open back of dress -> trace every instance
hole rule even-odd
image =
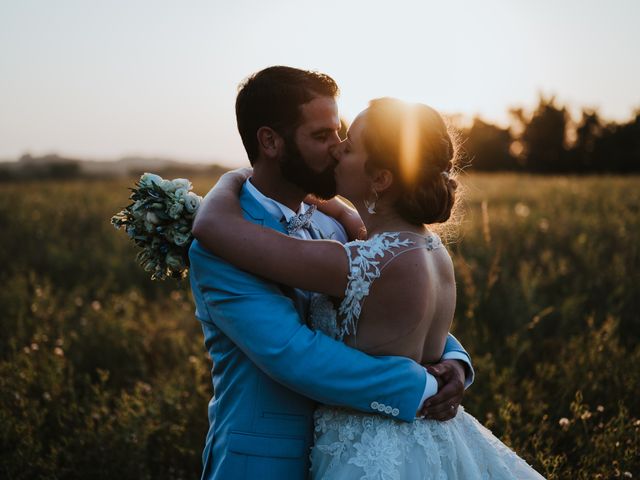
[[[316,322],[316,327],[354,347],[373,355],[397,355],[409,357],[420,363],[436,362],[442,354],[455,309],[455,283],[451,259],[438,236],[432,233],[422,235],[412,232],[386,232],[372,237],[365,241],[350,242],[344,245],[349,261],[349,276],[344,298],[340,304],[336,322]]]
[[[424,479],[486,479],[501,480],[523,479],[541,480],[541,476],[461,407],[454,418],[446,422],[418,419],[411,423],[405,423],[392,418],[324,405],[315,411],[315,441],[311,456],[311,479],[336,480],[369,479],[409,480]],[[345,245],[350,265],[347,289],[337,316],[333,305],[325,295],[315,295],[311,300],[310,319],[313,327],[370,353],[378,351],[399,355],[405,350],[410,350],[406,338],[419,333],[425,337],[419,347],[421,352],[439,356],[438,343],[430,344],[426,338],[443,334],[434,327],[445,328],[441,347],[452,319],[455,300],[455,287],[450,285],[441,292],[414,295],[416,290],[424,289],[421,283],[425,275],[433,275],[425,280],[433,284],[442,273],[436,264],[454,274],[451,265],[447,266],[445,260],[451,261],[436,234],[422,236],[407,232],[391,232],[375,236],[366,241],[352,242]],[[410,281],[394,277],[394,263],[404,261],[420,248],[431,254],[437,253],[443,262],[429,262],[428,258],[416,259],[415,274],[407,276]],[[401,309],[403,289],[412,294],[407,296],[413,304]],[[408,312],[416,314],[410,322],[401,322]],[[422,328],[421,316],[431,323],[430,328]],[[375,292],[380,287],[387,289],[396,287],[394,292]],[[380,406],[385,412],[397,415],[390,407]],[[392,318],[387,314],[407,310]],[[445,295],[453,287],[453,297]],[[386,311],[384,301],[392,305]],[[417,306],[422,307],[424,311],[416,313]],[[391,325],[391,329],[384,329],[384,324]],[[445,275],[446,281],[454,281]]]

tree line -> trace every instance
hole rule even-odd
[[[555,98],[541,96],[537,107],[530,113],[521,108],[513,108],[509,112],[513,124],[507,128],[502,128],[476,117],[470,127],[462,128],[462,146],[464,153],[464,167],[479,171],[514,171],[546,174],[577,173],[628,173],[640,171],[640,109],[635,112],[633,118],[623,123],[605,121],[595,109],[582,109],[580,120],[574,121],[565,106],[558,105]]]
[[[547,174],[616,173],[620,174],[640,172],[640,109],[636,110],[632,118],[626,122],[618,123],[603,119],[596,109],[583,109],[579,120],[574,120],[566,107],[557,104],[555,97],[540,96],[537,107],[530,113],[519,107],[510,109],[511,126],[503,128],[475,116],[469,127],[461,127],[462,165],[465,170],[482,171],[509,171]],[[37,157],[25,154],[16,162],[0,163],[0,182],[5,181],[52,178],[59,179],[114,176],[116,172],[111,168],[98,172],[87,172],[87,162],[61,157],[54,154]],[[184,175],[198,173],[203,166],[196,168],[173,161],[156,162],[149,158],[150,165],[134,165],[125,172],[131,175],[150,169]],[[341,120],[340,138],[346,138],[347,122]],[[223,167],[212,165],[216,171],[225,171]],[[102,162],[115,165],[119,162]]]

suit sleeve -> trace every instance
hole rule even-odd
[[[443,355],[441,360],[458,360],[463,362],[466,366],[465,389],[469,387],[473,382],[475,375],[470,356],[455,337],[451,334],[448,335]]]
[[[365,412],[382,414],[406,421],[412,421],[419,406],[426,380],[424,367],[409,359],[397,356],[373,357],[351,348],[319,332],[314,332],[302,323],[292,301],[275,285],[238,269],[207,251],[195,241],[190,250],[192,279],[203,298],[205,312],[199,312],[199,316],[209,318],[262,370],[277,381],[297,392],[325,404],[348,407]]]

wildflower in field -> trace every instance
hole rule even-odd
[[[566,431],[569,428],[570,422],[566,417],[564,417],[559,420],[559,424],[562,428],[562,429]]]
[[[528,217],[530,213],[530,209],[526,204],[519,202],[515,205],[514,210],[517,216],[524,218]]]
[[[549,221],[545,218],[541,218],[538,223],[538,228],[543,232],[547,232],[549,229],[549,225],[550,227]]]

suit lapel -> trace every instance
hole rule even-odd
[[[285,226],[279,221],[281,220],[273,217],[247,189],[244,185],[240,195],[240,202],[246,219],[255,223],[271,228],[284,234],[287,234]],[[277,284],[283,293],[283,294],[291,299],[302,319],[306,319],[308,315],[308,305],[307,292],[281,284]]]
[[[241,190],[240,199],[240,203],[245,215],[246,219],[273,229],[282,233],[286,234],[286,229],[278,219],[273,217],[248,190],[245,184]]]

